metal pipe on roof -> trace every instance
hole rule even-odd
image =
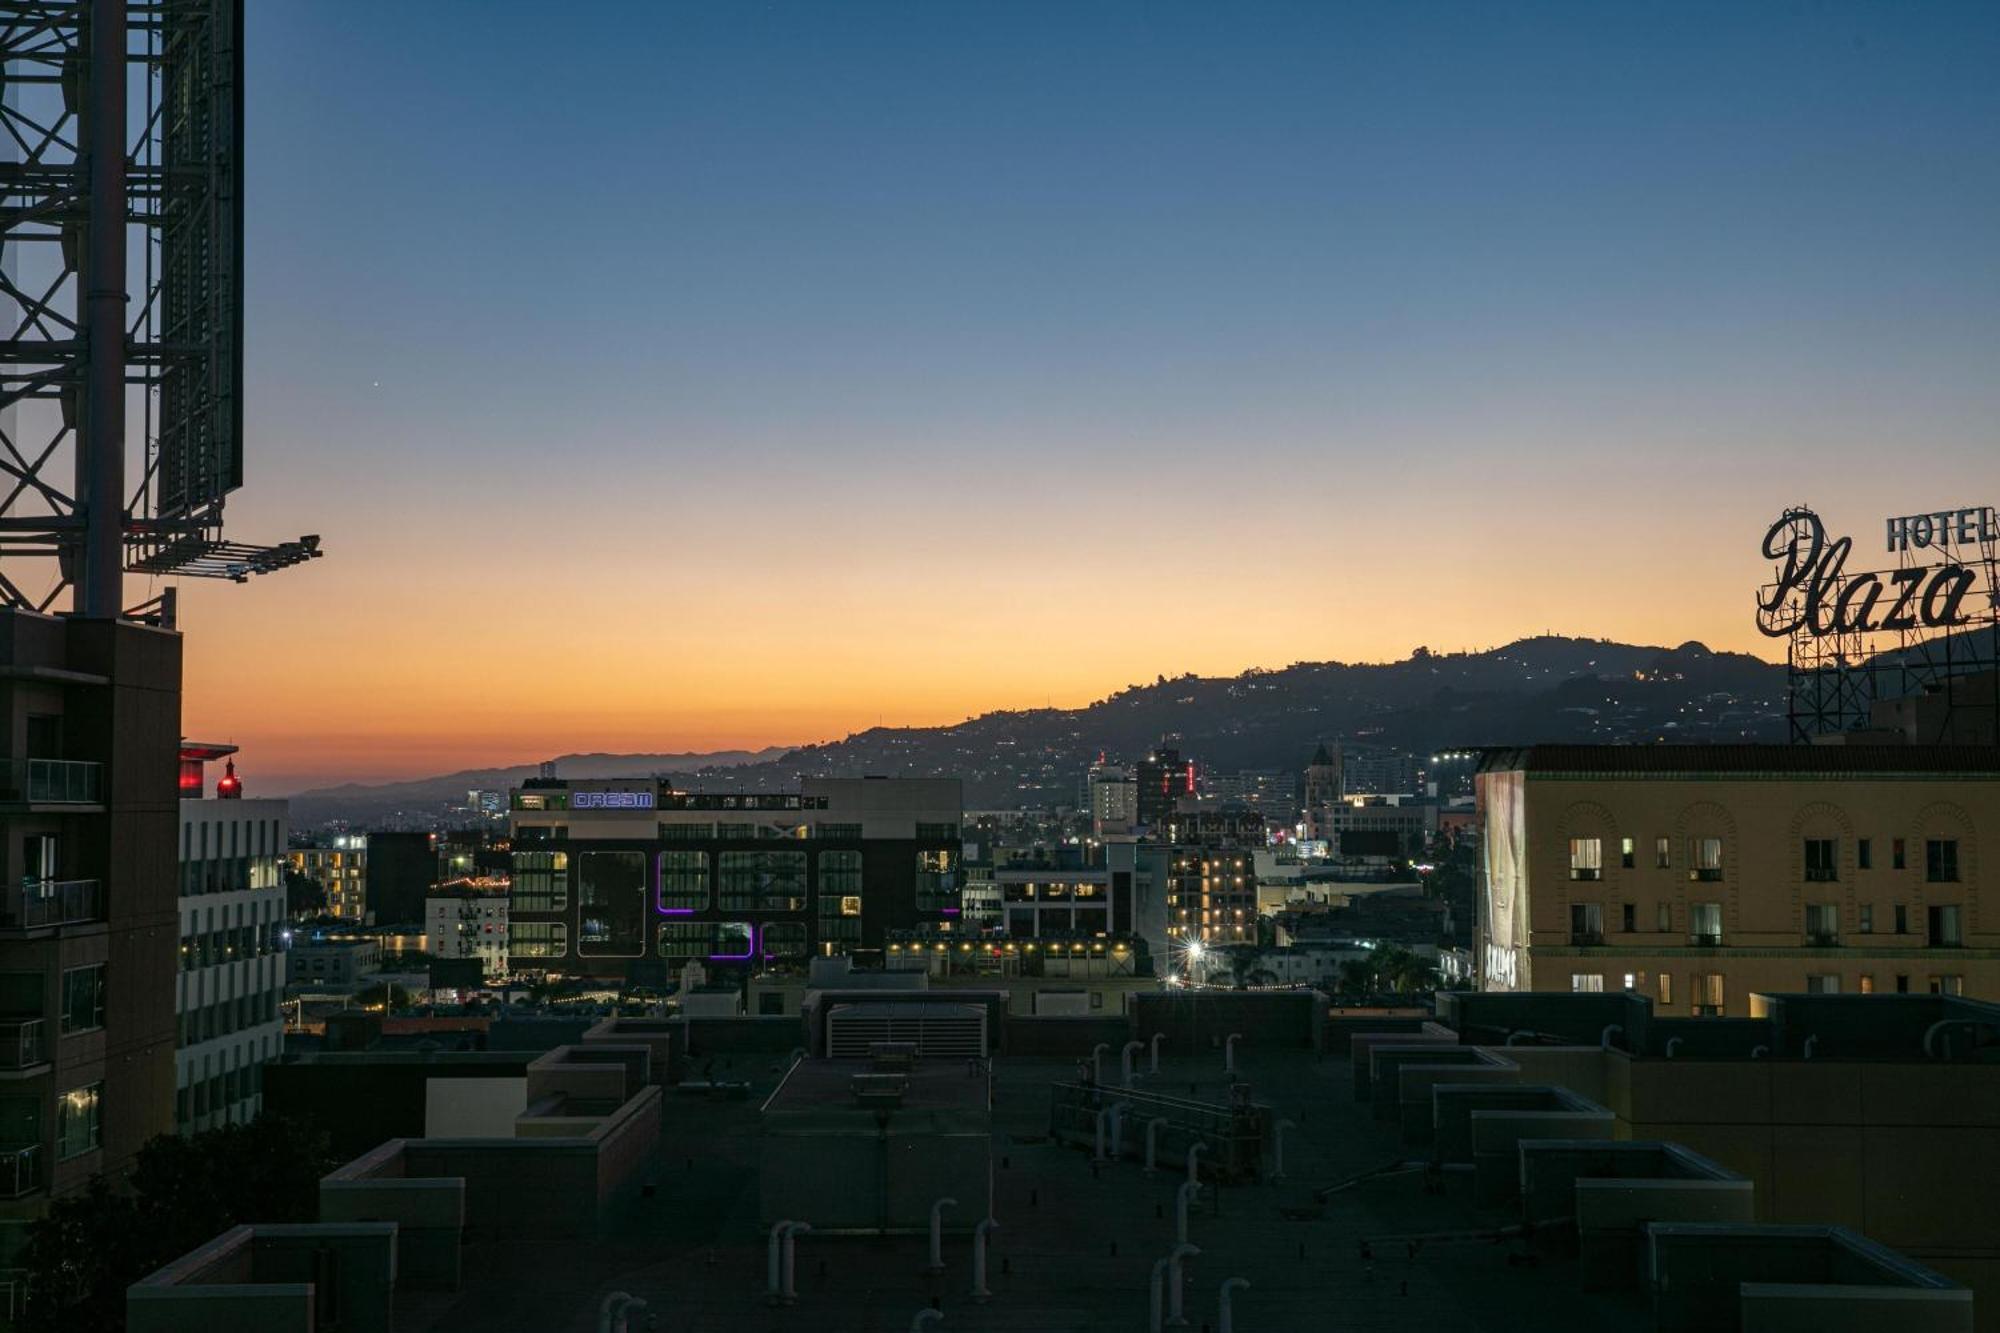
[[[1235,1072],[1234,1054],[1235,1048],[1235,1043],[1241,1039],[1242,1033],[1230,1033],[1225,1042],[1225,1072],[1231,1073]]]
[[[1121,1052],[1121,1070],[1123,1086],[1131,1088],[1135,1080],[1134,1057],[1144,1047],[1144,1043],[1136,1040],[1126,1043]]]
[[[1162,1032],[1155,1032],[1150,1039],[1150,1062],[1149,1073],[1156,1076],[1159,1072],[1160,1043],[1166,1034]]]
[[[799,1222],[793,1222],[787,1225],[782,1242],[782,1287],[781,1298],[785,1304],[795,1303],[797,1298],[795,1289],[796,1251],[796,1236],[812,1231],[810,1224]]]
[[[767,1284],[766,1299],[768,1304],[777,1305],[782,1297],[781,1263],[781,1243],[783,1234],[793,1223],[789,1220],[780,1220],[770,1229],[767,1253]]]
[[[1284,1163],[1284,1143],[1285,1131],[1289,1128],[1296,1128],[1295,1122],[1288,1119],[1279,1119],[1274,1126],[1274,1169],[1272,1177],[1273,1182],[1285,1180]]]
[[[1183,1243],[1176,1246],[1168,1257],[1168,1316],[1166,1322],[1169,1326],[1184,1326],[1187,1322],[1183,1314],[1183,1260],[1199,1256],[1201,1250],[1192,1244]]]
[[[941,1272],[944,1268],[942,1256],[942,1216],[945,1208],[958,1206],[958,1201],[954,1198],[947,1196],[935,1200],[930,1211],[930,1259],[929,1266],[932,1272]]]
[[[1145,1170],[1148,1175],[1156,1172],[1156,1151],[1158,1131],[1161,1126],[1171,1123],[1169,1117],[1160,1116],[1149,1119],[1146,1131]]]
[[[1247,1279],[1240,1277],[1232,1277],[1224,1281],[1220,1286],[1218,1293],[1218,1323],[1219,1333],[1233,1333],[1232,1292],[1237,1289],[1247,1289],[1251,1284]]]
[[[990,1231],[998,1227],[997,1220],[989,1216],[981,1221],[975,1228],[973,1240],[973,1287],[971,1295],[976,1302],[985,1303],[991,1300],[993,1293],[987,1288],[987,1248]]]
[[[1185,1245],[1189,1240],[1189,1212],[1191,1200],[1199,1193],[1201,1187],[1198,1181],[1190,1180],[1182,1183],[1178,1188],[1176,1199],[1176,1242]]]

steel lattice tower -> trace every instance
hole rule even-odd
[[[0,318],[5,322],[0,391],[0,604],[104,618],[128,614],[171,622],[171,593],[132,609],[123,605],[124,572],[244,579],[317,556],[315,537],[268,547],[227,542],[221,533],[224,498],[242,484],[242,0],[0,0]]]

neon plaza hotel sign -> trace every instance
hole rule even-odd
[[[1992,614],[1997,589],[1991,585],[1995,543],[2000,540],[2000,520],[1990,505],[1889,518],[1886,522],[1886,548],[1906,561],[1895,569],[1850,573],[1845,568],[1853,548],[1852,537],[1829,538],[1822,520],[1808,508],[1789,509],[1768,529],[1761,552],[1776,563],[1775,579],[1758,591],[1758,627],[1768,637],[1823,637],[1837,634],[1955,629]],[[1921,552],[1934,552],[1937,559],[1925,564],[1914,557]],[[1988,586],[1980,592],[1980,568],[1986,568]]]

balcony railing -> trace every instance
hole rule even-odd
[[[0,930],[29,930],[103,920],[103,897],[100,880],[29,880],[0,891]]]
[[[1838,931],[1809,931],[1806,936],[1808,945],[1814,947],[1838,947],[1842,941]]]
[[[0,1198],[15,1199],[33,1192],[41,1187],[41,1145],[27,1145],[18,1147],[0,1149]]]
[[[0,1070],[23,1070],[48,1062],[45,1043],[45,1019],[36,1018],[0,1018]]]
[[[29,758],[0,762],[0,801],[36,804],[95,804],[101,800],[102,765],[92,761]]]
[[[1573,946],[1595,947],[1604,945],[1604,936],[1602,930],[1572,930],[1569,943]]]
[[[1721,943],[1721,933],[1709,933],[1697,932],[1690,935],[1689,942],[1691,947],[1719,947]]]

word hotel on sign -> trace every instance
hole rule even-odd
[[[1949,545],[1955,543],[1992,542],[2000,538],[2000,524],[1996,524],[1995,509],[1989,505],[1886,519],[1887,550],[1893,552]]]

